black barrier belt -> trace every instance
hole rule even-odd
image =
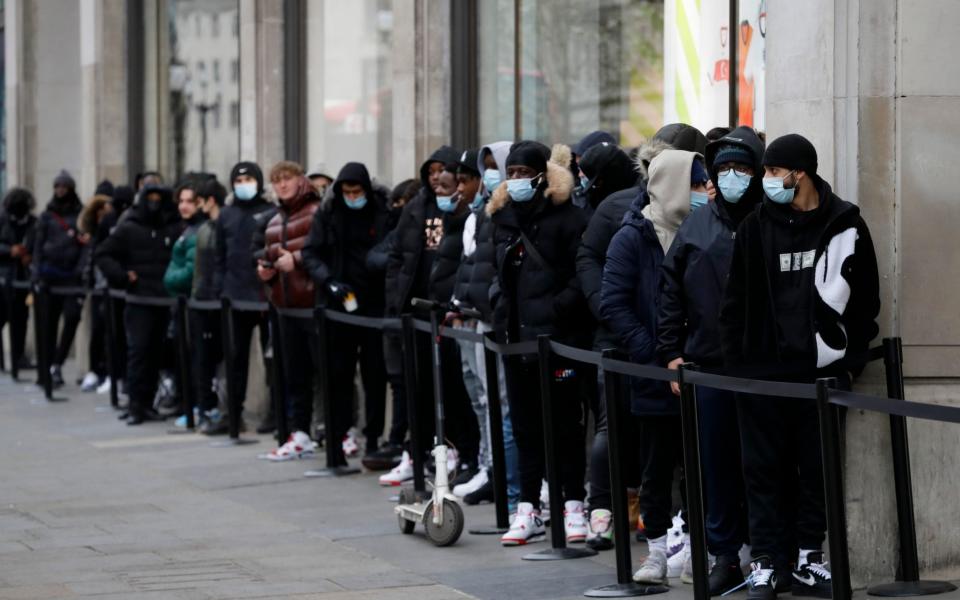
[[[122,300],[125,300],[127,296],[126,292],[122,290],[113,289],[111,288],[108,293],[111,298]]]
[[[706,372],[687,370],[684,375],[685,382],[693,384],[728,391],[752,394],[803,399],[816,399],[816,386],[812,384],[806,384],[760,380],[740,378]]]
[[[222,303],[218,300],[207,300],[189,299],[187,303],[187,307],[192,310],[199,311],[218,311],[222,309]]]
[[[84,296],[94,291],[87,288],[78,286],[51,286],[49,289],[49,293],[53,295],[64,296]]]
[[[238,300],[231,300],[231,309],[236,312],[265,312],[269,309],[269,305],[265,302]]]
[[[415,319],[413,322],[414,329],[418,331],[432,334],[431,324],[429,322]]]
[[[17,280],[9,281],[5,280],[0,280],[0,286],[8,286],[14,289],[30,290],[34,287],[31,282],[27,280]]]
[[[648,365],[643,365],[617,359],[601,358],[600,365],[604,370],[621,374],[655,380],[665,382],[677,382],[677,371]]]
[[[303,308],[278,308],[276,310],[279,315],[286,318],[307,319],[312,319],[315,317],[315,313],[313,309]]]
[[[399,318],[380,318],[359,316],[332,310],[325,310],[325,317],[330,321],[353,326],[373,329],[388,330],[386,329],[399,330],[401,325]]]
[[[486,338],[484,341],[484,346],[494,352],[502,356],[514,356],[534,354],[538,353],[538,342],[534,340],[513,343],[501,344]]]
[[[960,407],[948,406],[879,397],[844,391],[835,391],[831,390],[829,396],[830,403],[854,409],[860,409],[912,418],[956,423],[960,423]]]
[[[176,298],[150,297],[127,294],[123,297],[128,305],[155,307],[164,307],[169,308],[175,306],[177,302]]]
[[[452,327],[445,327],[441,329],[441,337],[465,341],[478,344],[483,344],[485,337],[481,334],[479,334],[474,331],[459,329]]]

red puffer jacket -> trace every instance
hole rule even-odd
[[[293,252],[296,268],[290,273],[278,272],[277,276],[266,283],[267,287],[266,293],[268,301],[280,308],[311,308],[315,306],[315,289],[314,284],[302,261],[301,251],[306,243],[315,212],[319,209],[321,200],[307,178],[302,177],[296,199],[282,206],[268,223],[265,232],[265,258],[273,263],[281,256],[281,248]]]

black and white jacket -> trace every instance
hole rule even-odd
[[[783,209],[766,200],[747,216],[737,230],[732,262],[720,316],[721,345],[727,368],[729,372],[792,380],[805,380],[817,376],[858,371],[856,360],[878,333],[877,318],[880,306],[877,261],[870,233],[856,206],[835,196],[826,182],[815,176],[821,202],[819,220],[800,235],[813,235],[810,247],[812,252],[777,254],[775,235],[784,235],[776,220]],[[778,290],[773,286],[771,272],[812,269],[812,275],[801,280],[810,287],[794,290]],[[777,311],[784,294],[811,294],[798,303],[810,307],[809,313],[791,321]],[[783,348],[797,348],[798,341],[801,349],[785,357]]]

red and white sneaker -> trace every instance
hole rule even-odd
[[[357,443],[356,432],[355,428],[350,428],[347,433],[343,438],[342,443],[342,447],[344,455],[349,458],[352,458],[357,456],[359,452],[359,444]]]
[[[587,522],[582,501],[569,500],[565,502],[564,511],[564,524],[567,543],[584,543],[586,539],[588,531]]]
[[[501,545],[506,546],[518,546],[543,541],[546,536],[544,523],[540,516],[540,512],[534,509],[532,503],[522,502],[518,504],[517,512],[508,531],[501,537]]]
[[[305,432],[297,431],[290,435],[286,443],[278,448],[272,450],[268,453],[260,456],[262,458],[274,462],[279,462],[313,457],[318,446]]]
[[[413,480],[414,471],[413,462],[408,452],[403,451],[400,463],[389,472],[379,477],[379,484],[384,487],[399,486],[408,481]]]

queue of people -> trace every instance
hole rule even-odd
[[[868,229],[856,205],[838,198],[818,172],[817,151],[806,138],[792,133],[769,142],[751,127],[715,128],[706,135],[686,124],[670,124],[637,149],[621,148],[610,134],[595,131],[571,147],[529,140],[499,141],[464,151],[441,145],[422,162],[418,176],[387,190],[361,162],[347,162],[335,176],[285,160],[265,171],[253,162],[239,162],[222,185],[214,174],[192,173],[171,190],[157,173],[145,173],[130,187],[102,183],[85,209],[68,172],[57,175],[48,207],[35,218],[33,194],[19,187],[7,193],[0,216],[0,277],[43,285],[111,286],[133,296],[264,302],[280,308],[325,308],[374,318],[418,312],[410,301],[422,297],[448,307],[450,325],[511,343],[535,340],[544,333],[560,343],[595,350],[618,349],[630,362],[676,369],[689,362],[709,371],[805,384],[829,375],[848,387],[860,369],[857,360],[878,332],[879,297],[877,263]],[[546,539],[545,521],[563,518],[566,541],[604,550],[614,547],[603,378],[593,368],[555,355],[551,360],[551,397],[559,447],[562,506],[547,505],[540,373],[535,355],[508,356],[489,366],[477,344],[443,338],[439,371],[454,493],[468,505],[494,500],[490,429],[502,427],[512,524],[500,543],[518,547]],[[770,600],[779,593],[830,598],[832,581],[822,548],[826,527],[817,414],[813,403],[698,388],[711,595],[747,585],[749,599]],[[227,406],[244,407],[254,331],[267,361],[282,343],[279,387],[292,434],[262,458],[276,462],[312,457],[322,443],[333,444],[339,465],[357,453],[383,486],[403,485],[414,478],[399,338],[393,333],[331,323],[329,364],[317,370],[317,332],[311,321],[284,317],[279,329],[259,309],[232,312],[233,346],[223,348],[220,314],[200,311],[188,315],[199,431],[210,436],[225,433]],[[631,521],[649,548],[633,579],[648,584],[694,580],[683,498],[674,497],[678,472],[682,478],[682,444],[677,385],[632,377],[624,400]],[[169,308],[130,303],[122,307],[124,417],[131,426],[175,414],[176,404],[164,401],[162,372],[176,369]],[[59,386],[85,297],[51,296],[50,316],[62,326],[49,328],[50,378]],[[434,406],[429,333],[416,333],[416,422],[421,450],[433,445]],[[28,291],[15,289],[4,304],[15,359],[24,365]],[[92,333],[84,391],[121,384],[106,375],[103,331]],[[486,371],[497,368],[503,421],[491,424]],[[313,426],[316,389],[333,414],[332,431]],[[259,433],[275,430],[277,414],[256,426]],[[363,419],[354,407],[361,395]]]

